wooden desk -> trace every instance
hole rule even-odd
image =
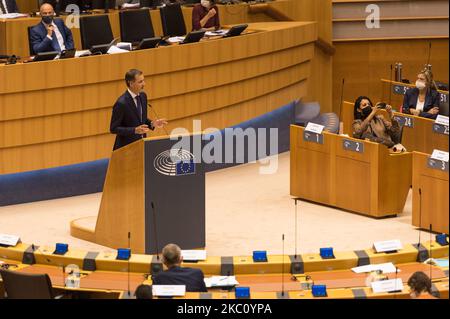
[[[441,169],[441,163],[436,163],[437,168],[429,168],[428,160],[431,155],[417,152],[413,152],[413,183],[412,224],[417,227],[428,230],[431,223],[433,231],[448,234],[449,230],[449,180],[448,163],[447,166],[447,171]],[[421,189],[421,195],[418,193]]]
[[[411,183],[411,153],[389,154],[388,149],[385,145],[323,132],[323,144],[304,141],[304,127],[292,125],[290,139],[291,143],[290,162],[291,173],[290,178],[290,194],[296,197],[375,217],[391,216],[402,212]],[[343,149],[345,140],[359,143],[362,153]]]
[[[404,126],[402,134],[402,143],[409,152],[416,151],[431,154],[435,148],[448,152],[449,148],[449,136],[441,133],[437,133],[433,130],[434,120],[396,112],[392,115],[407,118],[412,123],[413,127]],[[352,136],[353,132],[352,125],[354,118],[353,112],[354,108],[354,103],[343,101],[341,121],[343,122],[343,133]],[[382,110],[378,110],[378,113],[387,117],[386,111]]]
[[[29,18],[9,19],[0,19],[0,54],[16,55],[23,57],[30,55],[28,38],[27,27],[35,25],[41,21],[41,17],[33,17]],[[231,5],[218,5],[221,25],[235,24],[247,22],[255,22],[270,21],[262,14],[249,14],[249,8],[250,4],[245,3]],[[120,37],[120,33],[119,10],[111,10],[108,14],[114,37]],[[161,36],[163,33],[159,9],[150,10],[155,36]],[[187,32],[192,31],[192,7],[181,6]],[[71,29],[73,34],[75,47],[81,51],[81,42],[79,25],[75,24]],[[275,2],[267,5],[281,9],[287,9],[294,5],[290,3],[296,0],[279,0]],[[30,7],[19,6],[22,12],[28,13],[32,11]],[[65,22],[68,16],[62,15],[61,17]],[[92,13],[95,15],[104,15],[104,13]],[[314,19],[305,19],[305,21],[314,21]],[[73,17],[69,17],[69,21],[73,21]],[[65,23],[70,26],[70,23]]]
[[[243,36],[184,45],[165,47],[119,54],[4,66],[0,66],[0,137],[0,174],[25,171],[72,164],[110,157],[115,137],[108,130],[113,103],[125,90],[123,75],[129,68],[141,69],[146,77],[146,91],[158,115],[169,120],[168,131],[182,127],[192,132],[194,119],[201,120],[202,128],[212,127],[223,128],[243,122],[273,110],[307,94],[307,82],[310,72],[310,62],[314,55],[314,42],[317,38],[317,24],[312,22],[251,23],[250,28],[259,32]],[[165,135],[164,130],[156,130],[151,136]],[[149,118],[156,117],[150,108]]]

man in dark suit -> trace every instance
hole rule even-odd
[[[74,45],[72,33],[67,27],[61,19],[54,19],[55,12],[52,6],[47,3],[43,3],[40,8],[40,14],[42,18],[42,22],[32,28],[30,32],[30,37],[33,50],[35,54],[42,52],[56,51],[61,52],[61,51],[74,49]]]
[[[0,0],[0,14],[14,13],[18,13],[19,11],[19,9],[15,0]]]
[[[168,122],[164,119],[157,119],[152,121],[147,118],[147,97],[143,90],[145,85],[144,76],[141,70],[132,69],[125,74],[125,81],[128,88],[124,95],[120,96],[114,105],[110,125],[110,129],[111,133],[116,134],[115,144],[113,149],[115,150],[142,138],[145,138],[147,133],[151,130],[165,126]]]
[[[169,269],[158,273],[152,279],[154,285],[185,285],[188,292],[208,292],[204,281],[204,274],[200,269],[188,268],[180,266],[182,262],[183,258],[181,255],[180,247],[174,244],[169,244],[164,247],[162,252],[164,265]]]

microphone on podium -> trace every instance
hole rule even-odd
[[[150,107],[150,108],[153,112],[155,115],[157,119],[161,119],[160,118],[157,113],[154,107],[148,102],[147,103],[148,107]],[[167,136],[171,136],[170,135],[166,128],[164,126],[162,127],[165,132]]]
[[[156,212],[154,203],[152,200],[151,205],[153,213],[153,227],[154,239],[156,247],[156,255],[157,263],[153,263],[152,266],[152,275],[161,271],[162,269],[162,264],[160,260],[159,253],[159,249],[157,232],[156,219]]]

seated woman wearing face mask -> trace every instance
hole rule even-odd
[[[218,7],[214,4],[214,0],[201,0],[201,3],[196,5],[193,9],[192,14],[192,25],[193,31],[201,30],[201,29],[209,31],[216,30],[220,28],[219,12]]]
[[[378,104],[374,107],[369,98],[361,95],[355,102],[354,109],[354,120],[352,125],[353,131],[353,137],[361,139],[367,139],[371,141],[383,144],[390,148],[400,143],[400,137],[401,129],[398,122],[392,117],[392,109],[390,105],[386,105],[386,110],[388,114],[388,119],[386,119],[381,115],[375,115],[378,108]]]
[[[432,72],[426,69],[417,74],[416,87],[408,90],[405,94],[402,109],[403,113],[424,117],[432,119],[436,119],[439,112],[440,101],[440,97],[433,82],[433,77]]]

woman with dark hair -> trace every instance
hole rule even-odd
[[[416,83],[416,87],[408,90],[405,94],[402,108],[402,112],[407,114],[434,119],[436,118],[439,112],[440,102],[440,97],[433,80],[432,72],[427,69],[425,69],[418,73]]]
[[[219,10],[215,4],[215,0],[201,0],[200,4],[195,5],[192,12],[192,28],[194,31],[199,30],[205,30],[210,31],[220,29]]]
[[[376,115],[377,109],[381,107],[381,103],[378,103],[374,108],[370,99],[365,96],[361,96],[355,101],[354,110],[354,120],[352,125],[353,129],[353,137],[361,139],[367,139],[371,141],[383,144],[390,148],[399,143],[400,143],[400,137],[401,129],[399,124],[392,116],[392,109],[390,105],[386,105],[385,109],[386,109],[388,115],[388,119],[385,119],[383,115]]]
[[[417,271],[409,278],[407,283],[410,288],[410,294],[411,298],[416,299],[438,299],[432,295],[431,289],[432,285],[431,280],[424,272]]]

